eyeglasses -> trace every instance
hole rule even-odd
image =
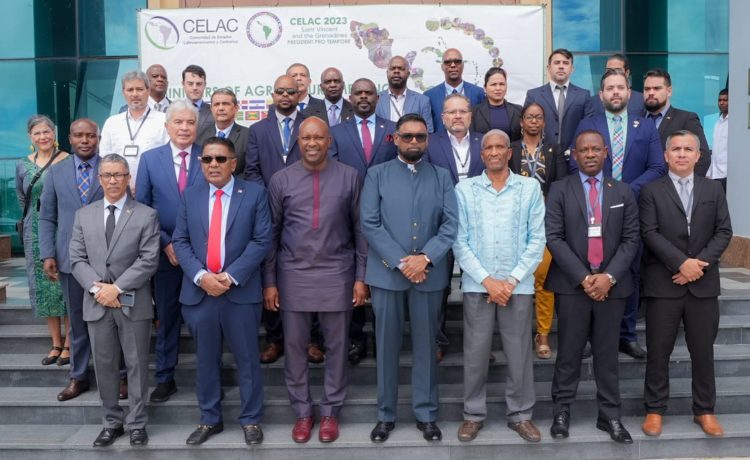
[[[456,66],[461,65],[464,61],[461,59],[445,59],[447,60],[443,60],[443,64],[447,66],[456,65]]]
[[[294,88],[276,88],[275,90],[274,88],[274,93],[278,95],[282,95],[285,93],[289,95],[294,95],[298,93],[298,90]]]
[[[111,181],[113,178],[119,181],[129,176],[129,173],[101,173],[103,174],[99,174],[99,176],[102,180],[107,181]]]
[[[542,121],[544,120],[544,116],[542,115],[524,115],[523,119],[526,121]]]
[[[409,133],[397,133],[400,139],[408,143],[415,139],[419,142],[425,142],[428,137],[428,133],[415,133],[417,134]]]
[[[458,114],[459,115],[466,115],[470,113],[470,111],[465,109],[453,109],[455,110],[444,111],[443,113],[448,115],[451,116]]]
[[[206,155],[199,157],[199,160],[204,164],[211,164],[214,159],[219,164],[223,164],[227,162],[229,160],[234,158],[235,157],[223,156],[209,156],[211,155],[205,156]]]

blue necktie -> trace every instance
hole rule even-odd
[[[82,162],[78,167],[79,171],[79,175],[77,180],[77,184],[80,198],[83,205],[86,205],[88,201],[88,193],[90,186],[90,171],[89,173],[90,165],[86,162]]]
[[[297,105],[299,106],[299,110],[300,112],[304,111],[306,104],[306,103],[301,102]]]
[[[225,135],[224,131],[219,131],[217,135],[218,137],[223,139],[226,138],[226,133]]]
[[[284,125],[283,130],[283,138],[284,148],[285,154],[288,154],[290,146],[291,130],[291,124],[292,118],[288,117],[283,120]]]

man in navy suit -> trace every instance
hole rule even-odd
[[[547,143],[557,143],[565,149],[571,145],[575,138],[576,129],[581,120],[592,115],[593,111],[590,92],[570,83],[570,77],[574,69],[572,53],[566,49],[556,49],[549,56],[547,69],[549,82],[539,87],[528,90],[524,106],[534,102],[538,103],[543,107],[545,115],[545,137]]]
[[[166,127],[170,142],[144,153],[140,162],[136,186],[136,200],[157,210],[160,224],[160,253],[158,270],[153,278],[153,291],[158,321],[155,350],[156,387],[149,397],[152,403],[166,402],[177,390],[173,374],[178,361],[180,328],[182,320],[179,296],[183,274],[172,244],[172,234],[175,228],[177,213],[184,189],[203,179],[198,160],[202,149],[195,142],[198,119],[198,110],[186,100],[176,100],[168,107]]]
[[[71,157],[49,167],[40,200],[39,235],[40,257],[44,263],[44,271],[49,279],[60,282],[68,312],[71,355],[70,361],[69,384],[57,395],[58,401],[65,401],[76,397],[89,389],[88,366],[91,350],[87,326],[83,318],[83,289],[72,275],[72,269],[69,257],[69,247],[76,211],[87,204],[102,198],[103,192],[98,179],[98,158],[97,151],[99,132],[97,124],[91,120],[86,118],[76,120],[71,124],[69,139],[73,153]]]
[[[408,60],[401,56],[395,56],[390,59],[387,70],[388,89],[380,92],[376,110],[376,116],[396,122],[403,114],[414,113],[419,114],[426,120],[429,133],[435,132],[432,119],[430,102],[429,97],[406,88],[410,73]]]
[[[616,53],[608,58],[605,67],[605,71],[609,69],[621,69],[625,74],[630,84],[632,85],[629,60],[624,54]],[[633,89],[631,85],[631,94],[627,106],[628,112],[638,115],[641,115],[644,109],[644,97],[643,93]],[[600,98],[592,96],[591,101],[595,114],[603,114],[605,110]]]
[[[429,98],[432,111],[432,121],[435,133],[439,131],[444,127],[441,117],[443,108],[443,102],[446,97],[452,94],[463,94],[469,101],[472,106],[480,103],[485,97],[484,89],[478,86],[463,80],[462,76],[464,68],[464,63],[461,52],[453,47],[444,52],[441,68],[445,76],[445,81],[426,91],[424,95]]]
[[[206,85],[206,74],[204,69],[197,65],[189,65],[182,71],[182,83],[185,94],[185,98],[195,106],[199,111],[198,131],[202,131],[206,126],[211,126],[214,122],[213,116],[210,107],[210,103],[205,102],[203,98]]]
[[[604,175],[629,184],[638,200],[641,187],[663,176],[667,172],[658,133],[652,121],[627,111],[627,107],[630,91],[626,75],[621,69],[606,70],[602,78],[600,96],[606,112],[584,120],[580,124],[578,128],[579,133],[585,130],[595,130],[602,134],[609,152],[604,165]],[[621,326],[620,341],[620,351],[638,359],[646,358],[645,351],[638,345],[635,329],[639,298],[640,272],[640,250],[633,262],[631,270],[634,286],[633,294],[628,300]],[[578,166],[574,159],[570,161],[571,171],[576,170]]]
[[[318,117],[332,127],[352,117],[353,110],[351,105],[343,96],[345,85],[342,73],[336,68],[331,67],[324,70],[321,75],[321,80],[320,87],[326,99],[322,100],[317,99],[311,100],[309,105],[305,108],[303,113],[306,118],[313,116]]]
[[[184,273],[180,294],[183,316],[195,340],[197,360],[196,392],[201,412],[200,426],[187,438],[187,445],[200,445],[212,435],[223,431],[221,407],[221,366],[223,339],[227,340],[236,364],[240,397],[239,418],[247,445],[258,444],[264,439],[260,424],[263,407],[263,387],[258,354],[258,330],[262,311],[261,264],[270,248],[271,226],[266,190],[260,186],[232,176],[236,162],[233,144],[228,140],[215,137],[206,140],[201,157],[202,168],[205,179],[184,191],[172,240],[175,253]]]
[[[371,80],[362,78],[354,82],[351,90],[350,99],[354,112],[354,117],[332,128],[331,132],[333,141],[329,150],[329,156],[356,169],[363,182],[369,168],[375,165],[389,161],[396,157],[396,147],[392,140],[396,124],[375,114],[378,96],[375,84]],[[363,307],[353,310],[350,326],[348,359],[351,365],[357,365],[362,358],[366,356],[366,336],[363,329],[367,319],[366,311]]]

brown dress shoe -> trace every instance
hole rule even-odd
[[[68,385],[60,392],[57,396],[58,401],[66,401],[75,398],[80,395],[80,394],[89,390],[89,381],[82,381],[72,378],[71,378]]]
[[[283,345],[275,343],[272,343],[267,345],[261,353],[259,358],[261,363],[265,364],[269,364],[277,361],[280,356],[283,355]]]
[[[539,442],[541,439],[541,435],[539,431],[530,419],[518,422],[508,422],[508,427],[518,433],[520,437],[529,442]]]
[[[459,428],[458,433],[458,440],[464,442],[468,442],[474,440],[483,426],[483,422],[479,421],[480,422],[465,420]]]
[[[118,396],[120,400],[126,400],[128,397],[128,383],[127,379],[121,379],[119,387],[119,392]]]
[[[662,432],[662,416],[658,414],[652,413],[648,413],[642,425],[642,430],[646,435],[651,436],[659,436]]]
[[[436,359],[437,363],[439,363],[444,359],[445,353],[439,346],[436,351]]]
[[[693,421],[700,426],[706,435],[713,437],[720,437],[724,435],[724,432],[722,427],[714,414],[706,414],[702,415],[695,415]]]
[[[308,362],[313,363],[322,363],[325,359],[325,354],[317,344],[309,343],[307,352]]]

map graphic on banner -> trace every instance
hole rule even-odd
[[[484,73],[492,66],[502,66],[508,73],[508,101],[522,103],[527,89],[541,85],[544,72],[544,14],[541,6],[454,5],[446,6],[410,5],[371,5],[367,6],[244,8],[210,8],[155,10],[139,11],[139,42],[141,69],[159,63],[166,68],[170,83],[167,96],[171,99],[182,99],[181,72],[189,64],[198,64],[207,72],[206,101],[216,88],[227,87],[236,92],[240,108],[237,117],[239,123],[247,125],[266,117],[274,80],[285,72],[289,65],[299,62],[310,67],[312,81],[310,94],[323,98],[319,85],[321,71],[330,66],[341,70],[348,88],[358,78],[369,78],[375,82],[379,91],[387,89],[386,68],[391,57],[399,55],[407,58],[411,73],[408,87],[420,92],[443,82],[444,77],[440,67],[444,51],[449,48],[461,49],[465,62],[463,80],[483,86]]]

